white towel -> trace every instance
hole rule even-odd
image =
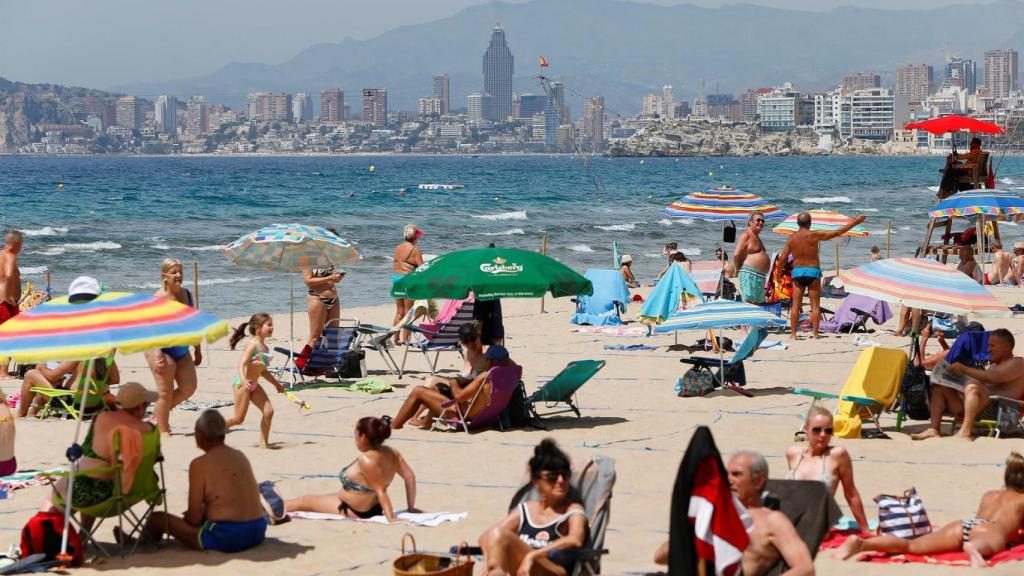
[[[765,340],[760,344],[759,349],[767,349],[788,350],[789,345],[781,341],[775,340]]]
[[[429,527],[435,527],[446,522],[457,522],[467,517],[468,513],[435,512],[431,513],[411,513],[402,510],[396,516],[397,520],[413,525]],[[354,518],[338,514],[329,514],[314,512],[289,512],[288,515],[293,518],[317,520],[325,520],[336,521],[341,520],[387,524],[387,516],[379,515],[366,519]]]

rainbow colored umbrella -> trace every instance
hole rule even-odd
[[[976,189],[956,193],[936,204],[929,214],[932,218],[955,217],[962,217],[966,218],[982,216],[985,220],[1016,221],[1024,220],[1024,199],[1016,194],[1007,191],[992,189]]]
[[[809,210],[812,219],[810,230],[815,231],[831,232],[840,229],[849,223],[851,218],[840,213],[826,210]],[[799,228],[797,222],[798,215],[792,215],[771,230],[776,233],[789,235],[795,233]],[[858,225],[842,235],[852,237],[866,237],[870,234],[862,225]]]
[[[744,326],[753,327],[782,327],[788,324],[787,320],[770,312],[759,306],[743,302],[728,300],[714,300],[706,302],[699,303],[691,308],[677,312],[654,329],[655,332],[662,333],[673,331],[712,328],[723,328]]]
[[[361,259],[353,244],[341,238],[324,228],[299,224],[271,224],[239,238],[225,247],[222,252],[232,264],[244,267],[297,272],[307,269],[346,265]]]
[[[975,313],[980,315],[1009,317],[1013,314],[986,288],[958,270],[928,259],[904,258],[892,258],[866,264],[841,274],[845,289],[849,293],[858,294],[919,309],[955,314]]]
[[[57,298],[26,311],[0,325],[0,362],[10,358],[22,364],[58,360],[86,360],[110,355],[116,350],[126,354],[158,348],[199,344],[203,339],[214,341],[228,334],[227,324],[211,315],[178,302],[149,295],[120,292],[108,292],[87,303],[69,303],[67,297]]]
[[[777,207],[757,195],[728,187],[720,187],[692,193],[666,207],[662,212],[667,216],[683,218],[689,218],[713,221],[740,220],[748,218],[751,213],[757,211],[762,213],[766,219],[786,218],[786,214]]]

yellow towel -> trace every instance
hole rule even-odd
[[[901,349],[872,347],[862,352],[841,391],[840,396],[848,395],[870,398],[889,408],[895,400],[900,390],[900,386],[908,361],[906,353]],[[834,421],[834,436],[842,438],[861,438],[861,419],[856,403],[840,399]]]

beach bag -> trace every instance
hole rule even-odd
[[[469,548],[466,544],[460,545],[455,558],[444,557],[431,554],[423,554],[417,553],[415,540],[411,533],[405,533],[402,538],[402,555],[393,561],[393,575],[398,576],[419,576],[423,575],[438,576],[472,576],[474,563],[468,555],[464,556],[460,552]],[[406,553],[406,539],[411,541],[411,553]]]
[[[914,487],[904,491],[903,496],[885,495],[878,495],[874,499],[879,508],[879,516],[878,533],[891,535],[906,539],[911,539],[931,533],[932,528],[923,504]]]
[[[55,561],[60,552],[64,527],[64,514],[56,512],[42,511],[32,516],[22,529],[20,544],[20,557],[25,558],[34,554],[46,554],[45,561]],[[71,566],[78,567],[82,566],[84,558],[83,547],[80,539],[73,525],[68,525],[68,552],[72,557]]]
[[[506,428],[522,428],[528,426],[530,422],[529,406],[526,398],[525,389],[523,382],[519,381],[512,393],[508,404],[500,416],[501,425]]]
[[[687,370],[681,378],[677,379],[675,386],[675,391],[678,397],[690,397],[703,396],[713,391],[715,385],[713,373],[709,370],[695,367]]]
[[[930,381],[924,367],[915,365],[915,359],[919,356],[918,347],[914,345],[914,351],[903,376],[901,387],[902,409],[908,418],[914,420],[930,420],[930,415],[929,405]]]
[[[347,352],[344,357],[344,361],[333,369],[331,376],[341,379],[362,379],[365,375],[365,351],[361,350],[353,350]]]

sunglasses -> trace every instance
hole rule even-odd
[[[546,471],[538,474],[538,479],[542,480],[548,483],[552,484],[556,483],[559,478],[561,478],[568,481],[570,477],[570,473],[567,471]]]
[[[821,434],[823,433],[829,435],[833,435],[834,429],[833,427],[812,427],[811,430],[814,434]]]
[[[763,223],[766,221],[763,219],[758,218],[753,220],[754,223]]]

